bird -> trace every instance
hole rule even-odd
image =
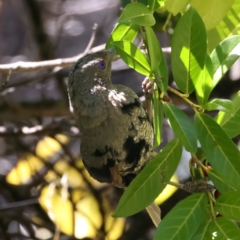
[[[125,189],[152,158],[153,136],[153,126],[141,101],[135,92],[130,88],[126,86],[112,83],[111,79],[112,63],[117,51],[113,49],[109,49],[85,55],[75,63],[70,72],[68,80],[68,90],[70,109],[72,111],[79,129],[81,138],[80,151],[83,163],[91,177],[102,183],[110,183],[117,187]],[[147,209],[151,218],[154,214],[153,224],[158,225],[160,221],[160,208],[153,203]]]

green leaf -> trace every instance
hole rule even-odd
[[[228,192],[221,195],[217,200],[215,206],[215,210],[221,214],[225,217],[235,220],[239,222],[240,220],[240,191],[231,191],[233,192]]]
[[[147,47],[150,59],[151,70],[153,71],[157,69],[158,68],[160,63],[162,59],[159,57],[161,57],[160,48],[159,42],[152,28],[153,27],[145,27],[146,36],[147,42]]]
[[[236,225],[236,224],[229,220],[223,217],[219,217],[214,221],[210,223],[209,227],[209,231],[211,235],[211,238],[209,239],[220,240],[238,240],[240,235],[240,231]]]
[[[131,3],[126,6],[123,11],[120,17],[118,23],[136,24],[140,26],[151,26],[155,24],[155,20],[153,16],[153,13],[144,5],[140,3],[134,2],[136,3]]]
[[[201,0],[203,1],[196,0],[192,0],[191,2],[191,6],[194,7],[202,18],[204,23],[207,30],[209,30],[215,27],[225,16],[230,9],[234,1],[235,0],[225,0],[221,1],[217,0]]]
[[[198,80],[193,82],[195,87],[196,95],[199,105],[204,106],[205,102],[206,103],[213,88],[213,79],[212,81],[213,75],[213,68],[211,60],[211,58],[207,55],[204,67],[201,72]]]
[[[201,18],[193,8],[190,8],[179,20],[174,32],[172,42],[172,51],[171,55],[172,69],[174,79],[179,89],[186,94],[190,94],[194,89],[193,82],[197,82],[204,66],[205,60],[206,59],[207,43],[206,31],[204,25]]]
[[[148,1],[149,3],[149,9],[153,12],[161,7],[161,6],[165,0],[150,0]]]
[[[147,206],[154,201],[154,200],[165,187],[167,185],[164,183],[168,182],[174,173],[179,163],[181,157],[182,151],[182,146],[178,139],[173,139],[159,152],[157,156],[153,158],[151,162],[147,164],[147,165],[138,175],[131,183],[127,188],[122,196],[113,216],[116,217],[122,217],[131,215],[136,213],[143,209]]]
[[[239,122],[240,116],[240,91],[232,98],[233,109],[232,113],[220,112],[219,113],[215,118],[216,122],[221,126],[231,139],[239,134],[240,134],[240,120]]]
[[[201,222],[200,221],[200,225],[197,230],[194,234],[194,235],[191,240],[207,240],[211,239],[210,232],[209,234],[208,227],[211,221],[211,216],[209,211],[208,208],[205,208],[204,211],[204,215]]]
[[[214,185],[218,190],[221,194],[232,191],[236,191],[236,189],[232,187],[227,184],[226,183],[223,179],[220,178],[214,170],[210,170],[209,172],[208,170],[208,175],[211,180],[214,184]]]
[[[188,151],[194,154],[197,150],[197,134],[195,129],[192,123],[185,113],[173,105],[166,102],[165,102],[163,106],[164,106],[164,113],[165,113],[168,120],[173,131],[180,140],[185,147],[187,151]]]
[[[145,56],[133,43],[124,41],[116,41],[112,43],[114,47],[114,48],[126,64],[138,72],[142,74],[147,76],[151,76],[152,75],[150,65],[146,57]]]
[[[187,5],[190,1],[191,0],[180,0],[182,1],[176,0],[166,0],[165,2],[165,6],[168,11],[174,15],[178,14],[179,13],[184,11]]]
[[[201,113],[195,114],[194,122],[202,148],[208,160],[213,168],[216,172],[218,176],[230,186],[239,190],[240,188],[240,156],[239,151],[235,144],[231,140],[221,127],[210,117],[208,115]]]
[[[126,24],[124,23],[120,24],[118,23],[113,30],[109,39],[107,43],[105,48],[107,49],[112,47],[112,42],[117,41],[126,41],[133,42],[137,35],[139,28],[139,26],[134,24]]]
[[[159,225],[153,240],[177,240],[182,239],[187,240],[191,240],[194,234],[199,226],[201,222],[204,217],[204,212],[207,205],[207,198],[205,194],[193,194],[185,199],[179,203],[164,217],[162,221]]]
[[[153,95],[153,99],[154,115],[153,121],[154,129],[155,143],[153,148],[155,148],[159,146],[161,142],[162,129],[163,121],[164,121],[163,114],[163,108],[162,103],[163,102],[159,101],[159,93],[158,91],[154,91]]]
[[[232,113],[233,111],[233,104],[231,100],[227,99],[213,99],[213,100],[204,105],[204,108],[209,111],[214,110],[219,110],[225,112]]]
[[[168,69],[166,61],[161,48],[160,49],[160,57],[161,61],[159,67],[155,72],[154,70],[154,74],[157,86],[158,86],[163,93],[165,93],[167,91],[168,83]]]
[[[228,71],[235,61],[239,58],[240,54],[240,35],[238,36],[232,36],[222,41],[213,51],[210,56],[213,64],[213,74],[214,72],[213,79],[213,87],[215,87],[219,81],[220,81],[224,74]]]
[[[239,35],[240,33],[240,23],[239,19],[240,5],[240,1],[236,0],[235,0],[231,8],[226,15],[223,20],[221,20],[215,28],[208,31],[208,51],[210,52],[224,39],[232,35]]]

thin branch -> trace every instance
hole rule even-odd
[[[84,56],[89,53],[97,52],[103,50],[105,46],[105,44],[103,44],[93,48],[87,52],[82,53],[76,56],[68,58],[57,59],[44,61],[32,62],[24,62],[20,61],[15,63],[8,64],[4,64],[0,65],[0,73],[8,73],[10,68],[14,73],[17,72],[27,72],[40,70],[47,69],[52,69],[56,67],[67,67],[71,66],[80,58]]]
[[[92,28],[92,34],[88,44],[84,52],[84,53],[88,53],[92,47],[96,37],[96,33],[97,31],[98,25],[95,23]]]
[[[20,61],[15,63],[5,64],[0,64],[0,73],[5,73],[6,75],[9,71],[11,69],[13,73],[20,72],[27,72],[40,70],[47,69],[52,69],[56,67],[67,67],[71,66],[80,58],[88,54],[89,53],[94,53],[102,50],[105,48],[105,44],[103,44],[92,48],[88,52],[84,52],[76,56],[68,58],[57,59],[44,61],[34,62],[24,62]],[[162,50],[165,55],[169,55],[171,52],[171,48],[169,47],[165,47],[167,48],[162,48]]]

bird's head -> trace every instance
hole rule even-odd
[[[115,50],[111,49],[109,50],[105,50],[87,55],[79,59],[73,67],[70,73],[68,85],[70,89],[74,84],[75,89],[77,87],[79,91],[82,90],[83,92],[87,91],[89,92],[93,88],[98,86],[108,88],[111,84],[111,69],[112,61],[115,55]]]

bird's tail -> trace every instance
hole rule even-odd
[[[155,226],[158,227],[158,226],[161,221],[161,210],[155,202],[152,203],[147,207],[146,208],[147,211]]]

